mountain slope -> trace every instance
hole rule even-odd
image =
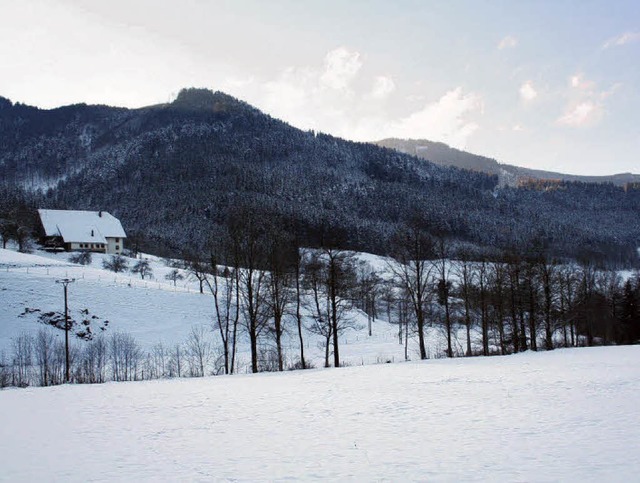
[[[622,173],[606,176],[583,176],[566,174],[541,170],[537,170],[499,163],[494,159],[466,152],[450,147],[443,143],[423,140],[389,138],[375,142],[376,145],[389,148],[427,160],[443,166],[449,166],[478,171],[499,176],[501,184],[517,184],[520,180],[532,178],[544,180],[553,180],[572,181],[590,183],[610,183],[621,186],[631,183],[640,183],[640,174]]]
[[[275,218],[307,246],[316,246],[329,240],[342,247],[377,253],[390,253],[397,229],[419,214],[426,226],[451,238],[490,248],[539,246],[558,256],[579,256],[625,264],[634,263],[640,243],[640,190],[603,185],[576,183],[499,187],[498,176],[440,166],[406,154],[369,144],[348,142],[331,136],[299,130],[223,93],[187,88],[173,103],[132,110],[102,106],[77,105],[48,110],[0,101],[0,179],[5,180],[5,190],[21,186],[28,189],[33,203],[46,208],[105,209],[121,219],[129,234],[142,239],[147,250],[174,254],[205,249],[209,240],[216,237],[240,206],[265,218]]]

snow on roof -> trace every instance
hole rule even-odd
[[[46,236],[61,236],[66,243],[76,242],[77,243],[106,243],[106,238],[127,238],[119,220],[107,212],[103,211],[50,210],[44,209],[39,209],[38,212],[44,228]]]

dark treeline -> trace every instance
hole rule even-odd
[[[638,262],[637,248],[640,240],[640,190],[637,186],[617,187],[611,185],[568,182],[500,188],[497,176],[439,166],[406,154],[364,143],[349,142],[328,135],[298,130],[222,93],[194,89],[182,91],[174,103],[133,110],[81,105],[45,110],[0,101],[0,176],[5,190],[22,187],[28,202],[39,207],[107,210],[122,220],[130,238],[147,251],[176,256],[187,246],[205,253],[211,227],[223,227],[228,211],[239,205],[260,207],[268,216],[283,220],[302,245],[319,247],[319,234],[328,231],[340,233],[343,248],[390,255],[395,235],[417,210],[429,218],[431,224],[456,239],[492,251],[539,242],[556,257],[583,259],[611,266],[630,266]]]
[[[6,248],[9,241],[15,241],[20,251],[29,251],[31,248],[31,241],[38,230],[38,222],[35,202],[32,196],[17,187],[6,187],[0,187],[0,248]]]
[[[468,248],[459,246],[417,217],[413,222],[398,233],[395,245],[395,259],[400,263],[392,265],[394,292],[380,288],[388,305],[393,301],[404,306],[404,310],[396,309],[398,316],[404,311],[407,331],[411,320],[415,322],[421,357],[425,359],[424,328],[428,325],[440,326],[445,333],[446,347],[443,351],[445,356],[507,354],[522,351],[586,345],[637,343],[640,339],[640,275],[624,281],[618,273],[595,265],[586,258],[580,263],[562,263],[550,255],[543,243],[496,252],[491,257]],[[474,333],[480,345],[474,349]]]

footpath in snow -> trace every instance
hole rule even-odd
[[[25,389],[0,391],[0,479],[8,481],[196,481],[227,480],[254,481],[296,479],[423,481],[637,481],[640,470],[640,346],[561,350],[501,357],[443,360],[273,374]]]

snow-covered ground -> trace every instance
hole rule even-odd
[[[13,481],[266,481],[327,479],[333,481],[637,481],[640,474],[640,346],[569,349],[501,357],[442,360],[283,373],[25,389],[0,391],[0,480]]]
[[[92,333],[108,335],[117,331],[130,333],[144,349],[149,350],[159,342],[168,347],[186,341],[193,327],[207,327],[213,345],[220,344],[212,325],[214,310],[212,297],[205,287],[205,294],[200,294],[198,282],[181,270],[185,278],[175,285],[164,277],[173,269],[156,257],[148,256],[153,272],[153,278],[145,280],[129,272],[116,274],[102,268],[102,261],[109,256],[92,254],[92,265],[85,266],[69,263],[69,253],[52,254],[44,252],[26,254],[0,249],[0,349],[8,357],[11,352],[12,341],[22,333],[34,334],[44,327],[62,340],[64,333],[39,322],[39,315],[46,312],[64,312],[63,288],[55,281],[64,278],[72,278],[76,281],[69,285],[69,304],[71,317],[77,320],[87,320]],[[381,318],[373,322],[372,337],[368,336],[366,315],[354,309],[349,315],[357,328],[347,330],[340,338],[341,361],[346,365],[357,365],[404,360],[404,347],[398,343],[398,327]],[[317,368],[324,364],[324,349],[321,337],[305,331],[305,355]],[[290,316],[284,340],[284,349],[287,360],[292,363],[300,352],[295,324]],[[427,330],[429,357],[440,356],[444,353],[445,339],[441,327]],[[250,359],[248,342],[243,335],[239,348],[240,373],[247,369],[247,364]],[[385,267],[385,259],[362,253],[359,257],[382,271]],[[418,353],[417,340],[409,339],[409,356],[414,359]],[[267,345],[273,342],[264,336],[262,343]],[[461,340],[455,343],[461,348],[464,343],[461,332]],[[75,340],[75,344],[83,344],[83,340]],[[129,260],[130,267],[136,260]]]

